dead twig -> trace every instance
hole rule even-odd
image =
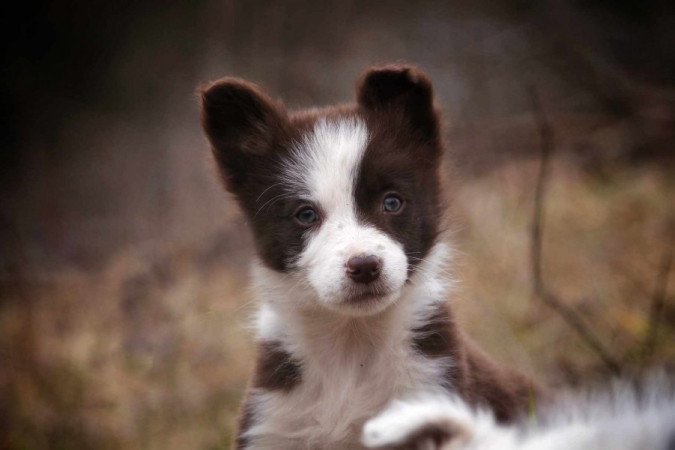
[[[535,188],[535,195],[531,234],[531,265],[534,294],[546,305],[555,311],[579,336],[598,356],[609,370],[616,374],[621,373],[621,364],[607,349],[596,335],[575,311],[547,288],[544,282],[542,271],[543,238],[544,222],[545,196],[550,174],[551,157],[554,149],[554,137],[553,130],[544,112],[536,89],[531,87],[530,94],[541,142],[541,160]]]
[[[656,278],[654,292],[652,298],[649,320],[642,354],[643,360],[649,360],[653,355],[658,339],[658,334],[666,298],[668,280],[668,276],[672,265],[673,255],[673,246],[671,245],[664,250],[660,263],[658,272]]]

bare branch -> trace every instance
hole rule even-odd
[[[665,304],[668,280],[668,276],[672,265],[673,255],[673,246],[671,245],[664,250],[655,282],[655,286],[652,300],[648,327],[643,349],[643,360],[647,360],[651,358],[655,350],[658,338],[658,333]]]
[[[598,356],[609,370],[616,374],[621,373],[621,365],[611,354],[591,329],[574,310],[566,304],[557,296],[548,290],[544,282],[542,271],[542,266],[544,219],[545,195],[550,174],[551,156],[554,149],[554,137],[553,130],[542,108],[536,88],[530,87],[530,94],[541,142],[541,160],[535,190],[534,208],[531,232],[531,265],[534,294],[545,304],[556,312]]]

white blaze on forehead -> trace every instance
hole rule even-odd
[[[360,164],[367,145],[368,135],[366,125],[358,118],[345,118],[334,121],[322,120],[318,121],[313,130],[296,147],[293,159],[285,168],[287,180],[303,194],[320,204],[323,209],[329,213],[346,207],[351,208],[353,201],[353,191]]]
[[[361,254],[374,255],[382,260],[382,270],[375,288],[384,298],[375,306],[382,308],[398,298],[407,275],[407,261],[402,245],[386,233],[371,224],[358,220],[354,195],[355,186],[368,141],[368,133],[365,124],[356,118],[344,118],[334,121],[320,120],[295,148],[292,156],[283,168],[285,181],[292,194],[311,202],[320,209],[321,221],[319,225],[311,228],[305,233],[304,248],[294,263],[296,268],[317,294],[318,301],[330,307],[337,305],[344,310],[351,308],[348,300],[366,288],[364,284],[356,284],[346,273],[345,265],[351,257]],[[363,312],[357,305],[355,314]]]

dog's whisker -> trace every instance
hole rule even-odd
[[[292,195],[287,193],[283,193],[281,194],[276,195],[278,196],[273,197],[262,205],[256,212],[253,217],[255,217],[267,206],[268,208],[278,201],[285,198],[292,198]]]
[[[258,203],[265,193],[269,191],[271,189],[275,187],[283,184],[283,182],[278,182],[271,185],[264,190],[263,190],[261,194],[257,197],[255,202]]]

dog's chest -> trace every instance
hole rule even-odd
[[[429,359],[419,355],[406,345],[392,345],[377,349],[353,348],[327,348],[322,355],[314,355],[311,360],[303,364],[301,381],[288,392],[256,392],[256,402],[260,423],[250,431],[260,436],[257,447],[286,448],[308,448],[327,449],[360,448],[359,439],[363,423],[389,403],[392,399],[416,392],[438,389],[449,361],[443,358]]]

